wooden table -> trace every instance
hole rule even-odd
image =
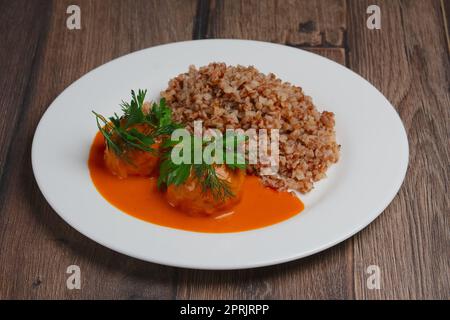
[[[0,298],[50,298],[187,299],[196,298],[277,299],[319,298],[346,299],[409,299],[450,298],[449,150],[450,90],[449,28],[450,0],[347,0],[223,1],[67,0],[0,0]],[[410,162],[405,182],[395,199],[380,217],[362,232],[335,247],[310,257],[277,266],[239,271],[200,271],[169,267],[143,262],[114,252],[81,235],[60,219],[43,198],[34,180],[30,162],[30,146],[37,123],[49,104],[71,83],[90,70],[126,53],[164,43],[202,38],[238,38],[270,41],[306,49],[334,60],[357,72],[376,86],[395,106],[407,129],[410,146]],[[366,8],[372,3],[381,7],[382,30],[368,30]],[[82,290],[68,290],[66,268],[73,264],[80,266],[82,274]],[[66,29],[67,7],[76,3],[81,9],[81,30]],[[370,290],[366,285],[369,265],[378,265],[381,272],[381,290]]]

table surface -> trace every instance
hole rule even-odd
[[[102,298],[133,299],[297,299],[301,298],[342,299],[450,299],[449,155],[450,83],[449,32],[450,0],[368,0],[210,1],[80,0],[74,1],[0,0],[0,299],[43,298],[93,299]],[[237,38],[269,41],[306,49],[334,60],[357,72],[376,86],[393,104],[404,122],[410,143],[410,161],[406,179],[400,191],[385,212],[363,231],[339,245],[310,257],[276,266],[238,271],[202,271],[168,267],[144,262],[116,253],[93,242],[70,227],[49,207],[34,181],[30,160],[30,146],[37,123],[48,106],[67,86],[90,70],[126,53],[164,43],[202,38]],[[381,30],[370,30],[366,27],[367,7],[372,4],[380,5],[382,21]],[[73,1],[81,8],[81,30],[66,29],[67,8]],[[68,265],[78,265],[81,269],[81,290],[67,290]],[[381,289],[367,288],[367,267],[376,264],[380,269]]]

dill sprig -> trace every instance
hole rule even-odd
[[[131,92],[132,98],[130,102],[123,101],[120,105],[123,115],[119,116],[115,113],[112,117],[106,118],[92,110],[96,118],[98,128],[104,137],[108,148],[115,152],[115,154],[127,161],[127,150],[132,149],[150,152],[157,152],[152,146],[160,136],[167,135],[180,126],[172,121],[171,113],[171,109],[167,107],[165,100],[161,99],[159,104],[153,103],[149,113],[145,113],[143,109],[144,101],[147,91],[139,89],[137,95],[133,89]],[[147,125],[148,130],[139,131],[136,127],[140,125]]]
[[[194,164],[194,158],[195,146],[199,145],[203,148],[206,144],[211,143],[196,137],[192,137],[190,147],[190,159],[189,163],[182,163],[178,164],[174,163],[171,157],[171,153],[173,149],[179,142],[168,139],[163,143],[162,159],[158,181],[158,187],[167,186],[172,184],[178,186],[186,182],[191,175],[200,183],[203,194],[210,193],[216,201],[223,201],[227,198],[236,196],[232,191],[229,181],[220,178],[217,173],[216,167],[220,165],[224,165],[230,169],[235,170],[244,170],[246,167],[245,161],[238,145],[242,141],[242,137],[236,134],[227,135],[226,139],[218,138],[212,143],[219,143],[223,146],[222,161],[217,158],[213,162],[206,163],[203,158],[200,164]],[[200,143],[195,143],[196,138]],[[234,145],[234,148],[229,147]],[[213,154],[214,158],[217,155]]]

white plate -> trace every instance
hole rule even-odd
[[[271,265],[307,256],[328,248],[348,238],[365,227],[385,209],[399,189],[406,173],[408,158],[408,143],[404,128],[398,115],[387,99],[368,82],[343,66],[312,53],[285,46],[262,42],[234,40],[202,40],[176,43],[154,47],[127,55],[106,64],[90,72],[68,87],[52,104],[43,116],[35,133],[32,150],[32,164],[37,183],[48,202],[65,221],[84,235],[105,246],[121,253],[144,260],[168,265],[204,269],[236,269]],[[265,73],[272,72],[282,79],[303,87],[306,94],[311,96],[319,110],[328,110],[335,113],[337,138],[342,147],[340,161],[329,170],[328,177],[317,184],[314,190],[302,198],[306,207],[301,214],[278,224],[246,232],[218,234],[189,232],[160,226],[145,222],[123,213],[111,205],[98,193],[90,179],[87,162],[90,145],[97,130],[91,109],[106,115],[119,110],[118,105],[122,99],[128,99],[131,89],[148,88],[151,99],[157,99],[161,90],[165,89],[169,79],[187,70],[189,65],[203,66],[216,60],[232,65],[253,65]]]

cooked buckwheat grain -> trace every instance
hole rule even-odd
[[[315,108],[310,97],[305,95],[301,88],[279,79],[272,73],[265,75],[252,66],[228,66],[223,63],[213,63],[197,69],[193,66],[189,66],[189,71],[170,80],[168,88],[161,93],[173,111],[174,120],[184,122],[190,129],[194,120],[202,120],[204,127],[224,130],[228,128],[257,129],[279,129],[280,138],[278,175],[260,176],[264,184],[279,190],[295,189],[303,193],[309,192],[313,187],[313,183],[325,177],[325,173],[330,165],[338,161],[340,146],[336,143],[334,114],[326,111],[320,112]],[[263,165],[250,165],[247,172],[259,175]]]

